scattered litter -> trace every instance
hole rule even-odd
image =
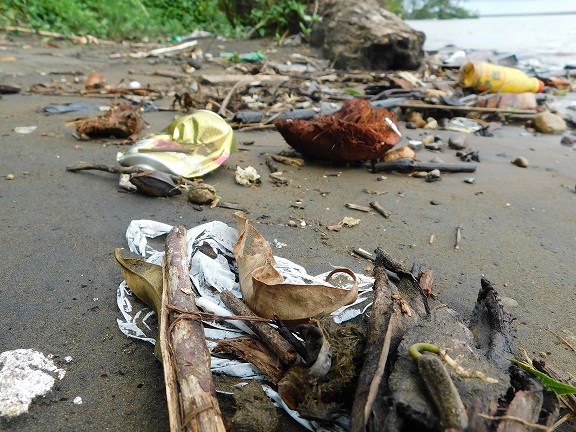
[[[36,131],[37,127],[38,126],[24,126],[22,127],[15,127],[14,130],[16,133],[23,134],[31,134]]]
[[[63,380],[66,371],[57,367],[52,358],[32,349],[18,349],[0,353],[0,416],[9,418],[16,417],[27,412],[31,403],[36,397],[45,395],[49,392],[58,380]]]
[[[84,115],[89,115],[100,111],[100,106],[83,102],[73,102],[71,103],[50,105],[43,108],[39,111],[49,114],[59,114],[74,113]]]
[[[117,153],[117,161],[123,166],[132,166],[146,169],[162,171],[187,178],[199,177],[216,169],[224,163],[235,149],[236,141],[232,129],[220,116],[213,112],[205,110],[198,110],[191,114],[179,118],[170,123],[164,131],[165,133],[140,140],[127,151]]]
[[[463,65],[460,70],[459,77],[460,84],[464,87],[473,87],[476,91],[481,92],[503,93],[542,92],[544,88],[544,83],[536,78],[531,78],[518,69],[486,63],[480,62],[470,62]]]
[[[283,248],[284,247],[288,246],[287,244],[279,241],[280,240],[274,239],[273,242],[274,246],[279,249]]]
[[[78,396],[74,398],[73,403],[76,405],[81,405],[83,402],[82,398],[79,396]]]
[[[339,224],[346,227],[353,227],[357,225],[361,222],[361,220],[356,218],[350,217],[344,217],[344,218]]]
[[[251,166],[245,168],[241,168],[239,165],[236,170],[235,181],[239,184],[245,186],[249,186],[255,184],[260,184],[260,176],[257,172],[256,169]]]

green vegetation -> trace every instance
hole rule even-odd
[[[231,35],[233,30],[224,13],[220,12],[216,1],[210,0],[125,0],[121,1],[109,0],[8,0],[0,4],[0,25],[17,25],[36,30],[47,30],[66,34],[85,35],[89,34],[101,38],[121,40],[146,38],[151,39],[169,39],[175,36],[188,34],[197,28],[221,34]]]
[[[168,40],[179,35],[187,35],[197,28],[226,36],[271,35],[280,38],[287,34],[301,32],[307,35],[318,18],[314,13],[314,1],[309,0],[84,0],[6,0],[0,3],[0,26],[7,25],[21,26],[36,30],[44,30],[67,34],[92,35],[101,38],[118,40],[130,39]],[[457,0],[379,0],[381,5],[402,17],[408,19],[435,18],[455,18],[470,17],[469,11],[457,6]]]
[[[475,17],[476,16],[464,8],[458,6],[459,1],[447,0],[405,0],[403,3],[404,12],[399,15],[406,19],[431,19],[435,18],[440,19],[465,18]]]

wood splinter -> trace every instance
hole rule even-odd
[[[459,224],[456,228],[456,236],[454,250],[458,253],[461,249],[462,235],[461,230],[462,232],[462,228]]]

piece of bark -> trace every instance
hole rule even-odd
[[[410,286],[414,292],[419,292],[420,295],[427,314],[429,314],[430,310],[427,297],[424,293],[416,277],[399,262],[382,249],[378,248],[379,259],[381,260],[383,266],[388,270],[397,274],[401,281],[405,281],[408,287],[404,288],[406,291]],[[414,295],[411,291],[410,296]]]
[[[279,357],[282,362],[288,366],[296,362],[297,356],[296,352],[292,346],[275,330],[267,323],[252,321],[245,321],[246,325],[257,335],[261,338],[264,343]],[[221,299],[228,308],[237,315],[258,317],[255,313],[231,292],[227,290],[223,290],[220,295]]]
[[[250,363],[263,373],[264,376],[273,383],[277,384],[284,374],[284,368],[277,355],[272,352],[266,346],[256,339],[250,336],[243,336],[235,338],[220,340],[212,353],[226,352],[224,353],[232,353]]]
[[[271,173],[275,173],[280,171],[278,166],[277,164],[271,156],[272,155],[267,154],[265,157],[265,162],[269,169],[270,169]]]
[[[458,391],[455,386],[442,361],[437,355],[426,355],[419,357],[416,361],[420,376],[426,387],[428,394],[432,400],[439,414],[440,424],[443,429],[456,432],[465,430],[468,425],[468,419],[465,408],[463,404]]]
[[[490,360],[504,369],[509,366],[509,358],[513,357],[513,336],[514,332],[512,324],[513,319],[510,313],[504,309],[497,292],[491,283],[483,277],[481,280],[481,286],[472,315],[469,326],[468,326],[474,335],[477,345],[486,351],[486,357]]]
[[[370,417],[378,389],[381,382],[388,353],[390,340],[389,318],[392,314],[393,304],[391,297],[392,287],[384,266],[377,255],[377,260],[374,269],[374,298],[370,316],[370,320],[367,337],[365,359],[359,378],[353,404],[350,431],[355,432],[365,431]]]
[[[300,158],[290,157],[278,155],[271,155],[272,158],[276,161],[286,165],[297,167],[301,167],[305,166],[305,162],[304,160]]]
[[[163,264],[163,287],[160,338],[168,407],[170,432],[221,432],[225,431],[218,402],[215,396],[214,385],[210,368],[210,354],[205,341],[203,325],[198,316],[192,316],[198,312],[193,295],[187,262],[186,229],[182,226],[177,226],[171,230],[166,239],[166,252]]]
[[[419,162],[409,159],[400,159],[389,162],[380,162],[373,164],[371,168],[373,173],[396,171],[406,172],[407,173],[415,171],[426,171],[439,170],[442,172],[475,172],[477,166],[473,163],[443,163]]]
[[[535,424],[538,423],[539,415],[542,407],[543,399],[542,391],[525,391],[521,390],[516,393],[506,412],[506,417],[514,417],[519,418],[529,423]],[[534,429],[525,424],[512,420],[503,420],[498,424],[497,432],[528,432]]]
[[[427,297],[431,297],[435,299],[436,295],[433,292],[433,275],[432,270],[426,269],[424,270],[420,270],[418,280],[423,294]]]

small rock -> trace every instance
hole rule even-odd
[[[291,220],[288,222],[288,226],[291,227],[298,227],[298,225],[295,221]]]
[[[412,177],[419,178],[425,178],[428,174],[428,172],[424,171],[417,171],[412,174]]]
[[[506,308],[511,308],[518,307],[518,305],[519,305],[517,301],[509,297],[501,297],[500,300],[501,300],[501,304]]]
[[[428,182],[432,182],[441,180],[441,175],[440,170],[436,169],[429,172],[426,177],[426,181]]]
[[[568,136],[563,136],[561,140],[561,144],[569,146],[573,144],[576,140],[574,140]]]
[[[208,184],[204,183],[200,183],[191,187],[188,192],[188,201],[192,204],[207,204],[213,202],[216,197],[216,191],[214,187]]]
[[[468,184],[474,184],[475,182],[475,178],[467,178],[463,180],[465,181],[464,182]]]
[[[564,132],[567,127],[565,121],[559,116],[550,112],[546,111],[535,115],[533,120],[534,126],[538,132],[551,134]]]
[[[449,139],[448,144],[451,149],[460,150],[467,148],[468,146],[467,138],[465,134],[454,134],[456,135],[452,135]]]
[[[440,202],[435,200],[431,200],[430,203],[432,205],[436,205],[434,206],[439,205],[440,205]]]
[[[417,127],[421,128],[425,126],[427,122],[423,119],[421,113],[416,111],[412,111],[407,114],[407,121],[411,123],[414,123]]]
[[[439,127],[444,128],[445,128],[449,121],[449,119],[443,117],[438,120],[438,123]]]
[[[427,145],[431,144],[431,143],[435,142],[435,137],[432,135],[425,135],[422,139],[422,144]]]
[[[523,157],[517,157],[512,163],[517,166],[525,168],[529,166],[529,162],[527,158]]]
[[[405,128],[408,129],[417,129],[417,127],[418,127],[416,123],[412,122],[408,122],[405,124]]]
[[[443,163],[445,162],[441,159],[437,157],[434,158],[428,161],[431,163]]]
[[[7,180],[13,180],[15,176],[13,175],[15,174],[7,174],[6,177]]]
[[[433,130],[438,129],[438,122],[434,119],[433,118],[429,118],[428,121],[424,127],[425,129],[429,129]]]
[[[410,140],[408,144],[408,146],[414,150],[414,151],[418,151],[422,149],[423,147],[423,142],[421,141],[414,140]]]
[[[424,147],[427,149],[433,151],[440,151],[443,149],[444,145],[441,141],[436,141],[433,143],[429,144]]]

